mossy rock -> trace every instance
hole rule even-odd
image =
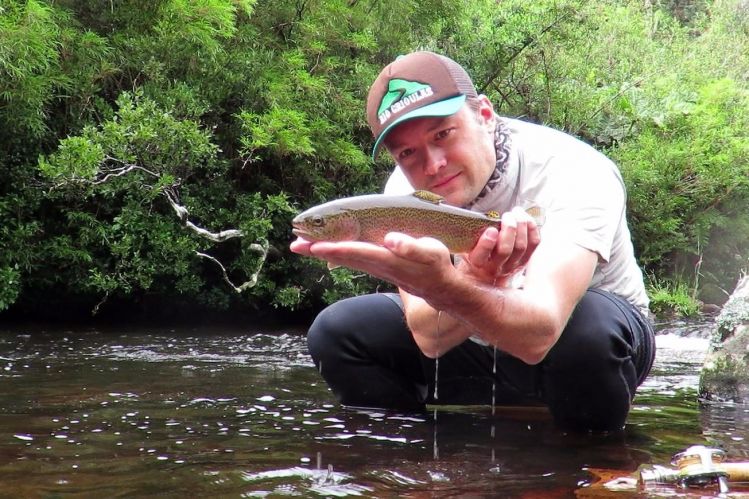
[[[708,401],[724,401],[738,403],[749,403],[749,278],[744,275],[718,317],[711,341],[710,347],[701,372],[699,390],[701,399]]]
[[[702,400],[717,402],[749,403],[749,371],[747,367],[749,360],[749,355],[745,354],[740,357],[733,356],[724,352],[713,351],[708,356],[703,367],[700,378],[699,395]]]

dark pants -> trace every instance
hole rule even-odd
[[[308,345],[315,364],[339,401],[348,406],[385,408],[403,410],[425,410],[425,404],[491,404],[493,400],[498,405],[547,405],[557,424],[564,428],[592,430],[615,430],[623,427],[637,387],[647,376],[655,355],[654,333],[650,324],[633,306],[616,295],[598,290],[589,290],[578,304],[559,340],[541,363],[532,366],[495,348],[467,340],[439,357],[437,400],[434,396],[435,361],[423,356],[406,325],[398,294],[378,294],[359,296],[337,302],[320,313],[309,330]]]

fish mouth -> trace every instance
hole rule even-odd
[[[291,232],[296,236],[305,240],[312,242],[320,240],[319,236],[316,237],[314,233],[307,230],[302,226],[292,223],[293,227]]]

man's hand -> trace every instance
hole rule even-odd
[[[540,241],[540,234],[538,226],[533,218],[520,208],[516,207],[511,211],[504,214],[501,220],[501,231],[494,228],[488,228],[484,232],[475,246],[458,265],[458,269],[463,273],[481,283],[503,287],[509,278],[525,267]]]
[[[403,233],[391,232],[385,237],[384,246],[358,241],[328,242],[311,242],[301,239],[292,242],[290,248],[292,252],[325,260],[334,265],[339,265],[362,271],[392,283],[407,292],[428,299],[436,293],[447,291],[436,284],[440,282],[444,283],[450,273],[454,273],[455,269],[451,264],[449,252],[443,243],[433,238],[414,238]]]

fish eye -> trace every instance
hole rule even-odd
[[[319,227],[323,226],[325,222],[323,217],[319,215],[318,215],[311,217],[311,222],[313,226]]]

